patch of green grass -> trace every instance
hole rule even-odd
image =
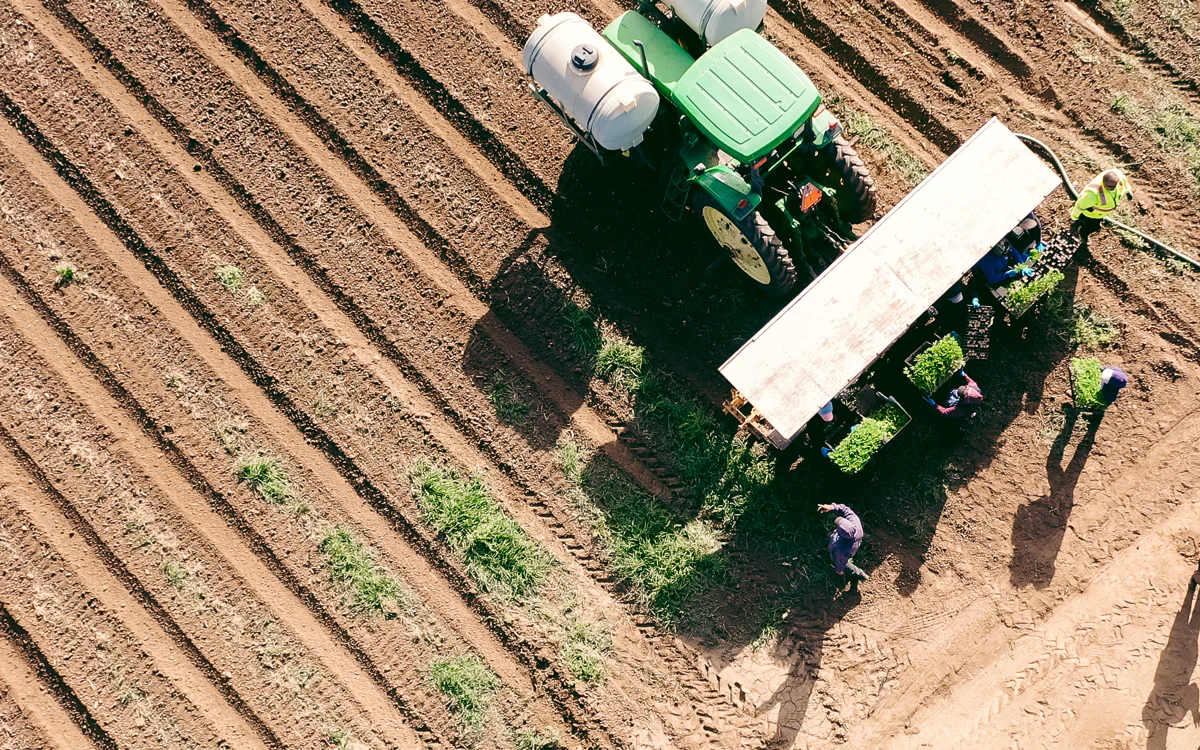
[[[1162,150],[1181,157],[1197,188],[1200,189],[1200,119],[1193,114],[1186,103],[1173,94],[1161,93],[1152,103],[1147,104],[1126,93],[1119,93],[1114,98],[1111,105],[1112,110],[1129,120],[1149,135]]]
[[[353,607],[360,612],[394,617],[399,611],[413,609],[412,595],[384,569],[376,563],[377,552],[362,543],[350,529],[338,525],[329,528],[319,543],[319,549],[326,557],[332,580],[348,588]]]
[[[919,184],[930,172],[929,167],[915,155],[895,139],[889,131],[874,120],[871,116],[848,105],[842,98],[834,96],[826,99],[826,104],[836,112],[849,134],[858,136],[858,144],[879,154],[888,168],[912,186]]]
[[[288,481],[286,473],[277,458],[261,453],[255,453],[238,459],[236,469],[239,480],[256,490],[269,502],[275,504],[284,504],[293,498],[293,491]]]
[[[632,391],[640,387],[645,360],[644,348],[633,344],[626,339],[614,334],[603,336],[603,342],[595,360],[595,373],[616,387]]]
[[[1195,273],[1194,267],[1189,263],[1170,257],[1163,258],[1165,268],[1171,275],[1178,276],[1187,276]]]
[[[712,524],[699,518],[688,521],[675,515],[603,459],[591,458],[586,469],[577,472],[578,448],[563,448],[558,453],[565,473],[576,486],[576,501],[585,505],[597,538],[609,554],[611,570],[633,583],[633,594],[638,606],[668,625],[679,622],[691,614],[692,605],[698,597],[727,579],[726,564],[720,553],[722,543]]]
[[[421,462],[414,466],[410,478],[423,519],[439,533],[462,560],[468,572],[484,591],[515,600],[527,599],[540,588],[554,564],[553,558],[516,523],[505,514],[479,477],[463,478],[454,471],[429,463]]]
[[[595,316],[590,309],[583,308],[572,302],[567,302],[563,308],[562,315],[567,331],[566,341],[569,349],[584,363],[592,364],[600,350],[602,341],[601,332]]]
[[[168,560],[162,566],[163,572],[169,584],[178,591],[182,591],[186,586],[190,578],[188,571],[178,562],[174,560]]]
[[[1108,405],[1100,398],[1102,367],[1099,361],[1094,358],[1075,358],[1069,364],[1075,404],[1082,408],[1104,408]]]
[[[509,424],[519,425],[525,422],[531,407],[523,401],[512,379],[508,374],[501,372],[495,372],[487,390],[487,396],[497,416],[500,420]]]
[[[1070,340],[1072,344],[1091,350],[1101,349],[1112,345],[1119,336],[1119,330],[1115,321],[1108,316],[1098,312],[1085,304],[1079,303],[1074,306]]]
[[[954,336],[948,335],[935,342],[916,357],[911,366],[904,367],[904,374],[923,394],[930,395],[935,391],[955,372],[964,366],[965,360],[961,344]]]
[[[477,735],[486,727],[494,692],[500,687],[500,679],[477,656],[468,655],[455,658],[438,659],[430,664],[428,670],[428,679],[433,688],[443,695],[450,710],[456,717],[468,734]]]
[[[86,278],[86,273],[80,270],[73,264],[69,262],[61,262],[54,266],[54,272],[56,276],[56,286],[63,287],[81,281]]]
[[[517,733],[515,740],[516,750],[561,750],[563,746],[557,731],[552,729],[545,732],[525,730]]]
[[[568,626],[560,645],[560,654],[567,669],[577,679],[589,683],[598,682],[604,676],[606,659],[613,649],[612,639],[607,630],[597,623],[577,620]]]
[[[215,272],[217,277],[226,290],[230,292],[234,292],[244,284],[245,280],[244,274],[238,267],[231,265],[221,265],[216,268]]]

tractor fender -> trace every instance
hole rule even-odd
[[[691,176],[690,182],[697,185],[711,196],[733,217],[740,220],[755,210],[761,201],[761,195],[754,191],[749,183],[744,180],[737,172],[724,165],[718,165]]]
[[[841,133],[843,129],[841,123],[831,111],[823,107],[811,118],[814,137],[813,145],[815,149],[819,149],[831,143],[835,137]]]

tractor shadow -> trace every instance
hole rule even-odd
[[[491,284],[491,316],[526,343],[534,357],[561,377],[583,403],[589,393],[607,388],[593,368],[601,341],[593,324],[598,315],[645,352],[662,378],[657,393],[635,392],[629,425],[689,489],[669,499],[650,497],[597,450],[578,471],[578,481],[607,528],[635,542],[626,548],[647,557],[680,553],[679,535],[696,532],[700,521],[719,524],[724,534],[707,553],[681,558],[676,574],[656,581],[652,591],[628,581],[638,577],[639,556],[608,559],[608,568],[627,580],[623,591],[639,610],[650,611],[711,662],[710,683],[737,704],[746,703],[759,715],[771,716],[776,741],[792,743],[820,713],[812,709],[820,664],[840,637],[831,632],[839,623],[853,622],[862,606],[912,595],[920,586],[928,552],[949,497],[992,463],[997,439],[1015,418],[1039,408],[1047,376],[1072,350],[1061,331],[1063,310],[1071,310],[1077,276],[1072,266],[1052,305],[1041,304],[1019,326],[994,330],[989,360],[967,366],[986,394],[983,412],[967,424],[935,418],[901,374],[902,361],[928,332],[916,331],[879,364],[879,389],[900,399],[915,421],[881,452],[874,466],[851,478],[841,475],[818,453],[819,444],[798,441],[788,451],[751,461],[716,406],[730,393],[717,367],[781,308],[785,301],[765,299],[738,279],[709,279],[704,271],[717,252],[695,218],[675,224],[661,215],[655,173],[624,167],[603,167],[581,147],[570,156],[549,212],[551,227],[534,233],[505,260]],[[867,537],[855,562],[874,576],[860,594],[850,592],[832,571],[824,548],[831,521],[815,511],[817,503],[849,503],[863,519]],[[717,674],[751,650],[788,670],[765,687],[723,682]],[[521,430],[527,440],[545,448],[561,437],[565,419],[560,415],[546,425]],[[488,378],[497,364],[483,355],[467,365]],[[695,427],[704,436],[698,441],[679,435]]]

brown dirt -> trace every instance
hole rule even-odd
[[[594,380],[565,342],[559,312],[567,300],[590,307],[696,395],[718,402],[727,389],[714,368],[779,306],[702,275],[712,253],[698,230],[658,219],[652,181],[629,171],[604,172],[524,90],[520,45],[547,5],[520,0],[242,2],[237,0],[7,0],[0,8],[0,212],[0,342],[3,522],[27,576],[0,578],[0,601],[24,634],[0,636],[0,741],[20,747],[147,746],[152,728],[247,747],[318,747],[345,728],[361,748],[465,745],[453,717],[422,676],[434,657],[475,652],[499,675],[498,715],[486,745],[512,747],[518,729],[553,729],[569,747],[828,747],[1194,747],[1195,632],[1186,580],[1195,559],[1195,451],[1200,299],[1194,276],[1173,276],[1159,260],[1104,237],[1067,281],[1067,296],[1121,321],[1118,359],[1136,382],[1100,424],[1064,417],[1066,344],[1041,318],[995,344],[987,413],[970,441],[936,434],[927,450],[949,467],[934,504],[912,517],[882,471],[931,460],[910,442],[871,479],[833,486],[792,455],[779,468],[803,505],[831,490],[866,508],[872,576],[857,599],[836,595],[755,537],[728,540],[736,588],[717,593],[705,632],[664,633],[631,607],[591,530],[570,503],[554,449],[570,433],[659,497],[684,506],[696,499],[636,422],[628,395]],[[766,33],[825,89],[886,127],[898,144],[933,165],[992,115],[1053,145],[1078,183],[1113,161],[1128,165],[1138,198],[1129,218],[1195,251],[1200,232],[1189,163],[1111,108],[1116,93],[1171,90],[1198,116],[1191,32],[1149,4],[1133,24],[1117,20],[1113,6],[936,0],[788,3],[774,5]],[[481,473],[508,513],[563,563],[549,606],[520,606],[482,594],[444,544],[422,524],[406,474],[426,457]],[[353,529],[418,599],[393,619],[363,617],[329,578],[316,531],[329,522]],[[559,650],[563,600],[614,636],[607,679],[594,686],[574,681]],[[260,450],[280,458],[308,512],[271,506],[236,480],[235,453]],[[535,417],[513,425],[494,414],[487,391],[497,371],[513,382]],[[743,638],[762,603],[784,592],[792,604],[774,640]],[[149,713],[92,673],[114,660],[129,666]],[[908,190],[879,153],[866,152],[887,207]],[[266,301],[223,289],[214,269],[235,264]],[[83,284],[56,286],[51,267],[66,260],[87,271]],[[623,8],[602,0],[572,6],[599,25]],[[63,620],[70,614],[109,634],[103,646]],[[180,591],[162,573],[168,559],[188,571]]]

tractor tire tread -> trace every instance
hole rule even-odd
[[[839,134],[827,147],[831,163],[831,172],[840,179],[842,184],[848,191],[850,200],[839,200],[839,207],[844,217],[853,224],[867,220],[874,214],[877,204],[877,188],[868,168],[856,151],[844,137]]]

